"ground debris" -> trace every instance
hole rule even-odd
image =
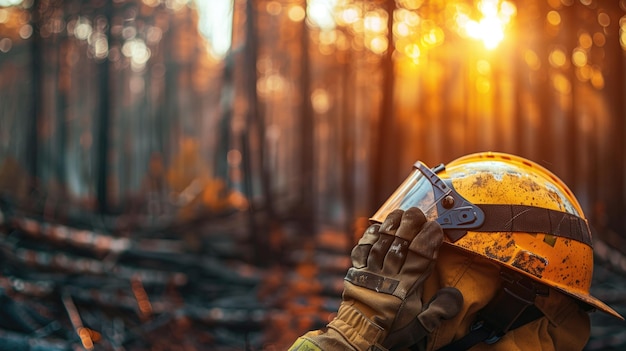
[[[323,328],[334,316],[340,303],[344,275],[350,264],[349,253],[354,241],[351,234],[322,227],[316,235],[297,232],[292,223],[281,229],[281,244],[272,246],[275,260],[263,266],[249,259],[255,255],[237,253],[255,251],[254,240],[247,240],[245,222],[237,215],[220,218],[218,225],[204,224],[198,226],[198,247],[190,247],[187,239],[172,232],[153,237],[125,232],[123,236],[104,230],[95,231],[23,216],[5,217],[0,230],[0,306],[0,350],[138,350],[284,350],[305,331]],[[594,243],[598,248],[592,293],[626,316],[626,271],[621,269],[624,258],[606,243]],[[626,350],[626,324],[599,312],[591,313],[592,324],[591,337],[585,350]]]

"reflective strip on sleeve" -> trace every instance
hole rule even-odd
[[[289,351],[322,351],[322,349],[318,346],[309,340],[307,339],[302,338],[298,338],[294,344],[289,348]]]

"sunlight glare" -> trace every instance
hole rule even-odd
[[[209,43],[209,53],[217,58],[223,58],[230,49],[232,38],[232,24],[233,0],[215,0],[209,1],[195,0],[195,5],[198,12],[198,28],[201,34],[206,38]]]
[[[457,24],[466,35],[474,39],[481,40],[486,48],[490,50],[496,48],[504,38],[505,30],[507,25],[510,21],[511,17],[515,15],[516,9],[514,5],[507,1],[500,2],[500,0],[483,0],[477,6],[483,18],[476,20],[471,19],[469,15],[464,13],[458,13],[456,17]]]
[[[5,7],[16,6],[20,5],[23,1],[24,0],[0,0],[0,7]]]
[[[308,1],[307,12],[308,20],[313,24],[319,27],[319,28],[327,30],[334,29],[336,24],[333,17],[333,11],[336,5],[336,0],[312,0]]]

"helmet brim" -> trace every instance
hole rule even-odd
[[[600,311],[619,319],[623,321],[626,319],[612,308],[597,298],[587,294],[582,294],[569,291],[563,289],[555,285],[554,288],[568,295],[580,300],[585,303]]]
[[[488,256],[482,255],[446,240],[443,244],[448,245],[462,252],[480,257],[488,260],[498,265],[514,270],[523,274],[538,282],[555,289],[565,294],[586,304],[592,308],[607,314],[623,321],[625,318],[612,308],[597,298],[589,294],[586,294],[582,292],[576,292],[553,283],[549,281],[540,279],[516,267],[506,264]]]

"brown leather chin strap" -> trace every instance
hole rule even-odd
[[[470,230],[480,232],[511,232],[544,233],[560,237],[572,239],[586,244],[592,247],[591,232],[588,224],[585,219],[569,213],[538,207],[522,205],[480,204],[477,205],[484,213],[484,221],[482,225]],[[463,237],[468,231],[464,229],[446,229],[445,233],[453,243]]]

